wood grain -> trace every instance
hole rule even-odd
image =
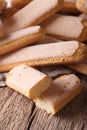
[[[32,101],[20,94],[7,87],[5,88],[0,88],[0,130],[87,130],[87,77],[85,76],[81,76],[81,80],[83,84],[84,87],[82,93],[73,100],[68,104],[58,113],[54,116],[48,114],[44,111],[40,110],[34,106],[34,104]]]
[[[14,91],[7,87],[5,88],[1,88],[0,91],[0,130],[27,130],[28,126],[28,122],[29,118],[33,111],[34,103],[22,95]]]

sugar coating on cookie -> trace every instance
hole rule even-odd
[[[60,77],[53,81],[52,85],[44,92],[42,93],[40,97],[39,97],[34,100],[36,104],[36,106],[46,111],[47,111],[47,113],[55,114],[57,112],[69,102],[76,96],[78,95],[76,94],[79,94],[81,90],[81,84],[79,78],[73,74],[69,74],[71,75],[65,75]]]
[[[80,46],[79,42],[75,41],[68,41],[66,42],[58,42],[54,44],[54,43],[47,44],[41,45],[36,45],[29,47],[24,48],[19,50],[15,52],[10,53],[12,54],[7,54],[6,56],[2,56],[2,58],[0,58],[0,65],[15,63],[23,61],[34,60],[44,59],[49,58],[59,57],[58,58],[69,56],[69,57],[73,55],[79,47]]]
[[[7,3],[7,8],[11,8],[12,7],[11,4],[11,0],[5,0]]]
[[[78,38],[82,32],[84,28],[83,23],[82,25],[82,20],[75,16],[71,16],[63,15],[54,14],[53,16],[46,20],[41,24],[48,34],[53,35],[60,36],[68,38]]]
[[[15,90],[16,90],[21,93],[30,98],[36,98],[38,96],[44,91],[48,88],[51,83],[51,81],[52,81],[50,77],[49,77],[43,73],[33,68],[26,65],[22,65],[18,66],[12,69],[8,74],[6,80],[7,85]]]
[[[8,36],[4,37],[1,39],[0,40],[0,45],[3,45],[7,43],[18,39],[22,37],[26,36],[30,34],[34,34],[39,32],[41,28],[39,27],[41,26],[34,26],[26,28],[25,28],[12,33],[9,33]]]
[[[7,31],[8,32],[12,32],[25,27],[33,25],[37,25],[38,24],[47,18],[55,12],[61,9],[59,8],[62,8],[63,4],[64,1],[62,0],[49,0],[51,1],[47,0],[35,0],[31,2],[23,8],[16,13],[7,21],[3,24],[4,25],[0,27],[2,30],[6,29],[5,32]],[[29,11],[29,15],[28,13]]]

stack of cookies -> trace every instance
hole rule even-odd
[[[87,75],[87,47],[86,43],[87,39],[87,1],[85,0],[27,0],[20,0],[14,1],[16,0],[11,0],[10,7],[5,6],[1,14],[1,18],[2,22],[0,25],[0,72],[8,72],[6,80],[6,84],[10,87],[24,95],[29,98],[33,99],[33,100],[38,108],[45,110],[49,113],[54,114],[57,112],[82,91],[82,85],[80,80],[73,72],[72,74],[68,73],[67,75],[62,74],[62,75],[53,80],[51,76],[39,71],[40,70],[31,67],[36,67],[51,68],[49,66],[60,65],[60,67],[65,66],[83,74]],[[0,4],[1,8],[3,6]]]

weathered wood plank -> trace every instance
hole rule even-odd
[[[81,94],[78,96],[71,102],[66,106],[58,113],[54,116],[49,115],[45,112],[41,110],[37,110],[39,109],[35,108],[34,112],[31,117],[30,119],[29,126],[28,130],[87,130],[87,77],[82,81],[84,85],[84,88]]]
[[[39,110],[35,107],[33,102],[27,98],[20,94],[7,87],[5,88],[0,88],[0,130],[38,130],[87,130],[87,77],[82,76],[81,79],[85,79],[83,80],[82,80],[84,87],[84,88],[81,94],[78,96],[71,102],[58,113],[54,116],[50,115],[45,112],[41,110]]]
[[[5,88],[0,88],[0,130],[27,130],[28,126],[28,121],[33,110],[34,104],[32,101],[20,94],[7,87]]]

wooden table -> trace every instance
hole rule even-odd
[[[54,116],[50,115],[45,112],[41,110],[38,110],[34,104],[31,100],[18,93],[11,89],[7,87],[5,88],[0,88],[0,130],[87,130],[87,77],[81,76],[81,78],[84,87],[82,93],[73,100],[67,105],[59,112]]]

